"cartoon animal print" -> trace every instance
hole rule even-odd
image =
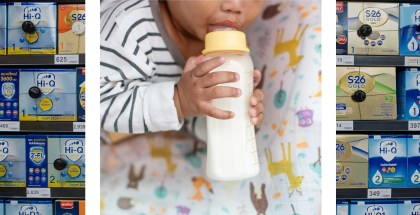
[[[199,176],[197,176],[192,178],[192,182],[195,190],[195,194],[191,197],[191,199],[200,201],[201,199],[202,201],[203,197],[201,190],[201,187],[204,186],[208,189],[209,192],[213,194],[213,190],[211,185],[209,181],[206,180],[206,179]]]
[[[296,67],[303,57],[304,56],[298,55],[297,56],[297,51],[301,40],[308,26],[306,24],[301,32],[301,24],[299,24],[294,36],[293,39],[286,41],[282,41],[284,35],[284,31],[285,29],[278,30],[277,32],[276,43],[274,49],[274,54],[275,56],[280,55],[287,52],[289,53],[289,63],[287,66],[294,69]]]
[[[135,165],[131,164],[128,176],[129,182],[128,180],[127,188],[136,189],[138,189],[138,183],[144,178],[146,166],[144,164],[142,167],[139,174],[137,175],[135,172],[134,166]],[[125,210],[128,210],[134,207],[133,199],[128,197],[119,197],[118,201],[117,202],[118,207]]]
[[[154,136],[148,134],[147,139],[149,144],[150,150],[150,155],[151,155],[153,159],[164,159],[167,165],[166,173],[174,173],[177,165],[173,162],[172,157],[172,151],[171,136],[165,135],[163,137],[164,146],[162,147],[157,146]]]
[[[272,5],[267,6],[264,11],[262,15],[263,20],[267,20],[272,18],[274,17],[287,7],[288,7],[292,4],[290,2],[286,2],[284,3],[280,3]]]
[[[313,123],[313,111],[310,109],[306,108],[306,109],[299,110],[296,114],[297,117],[299,121],[299,126],[302,127],[308,127],[312,125]]]
[[[321,84],[322,80],[322,74],[321,69],[318,73],[318,80],[320,88],[321,89],[312,96],[312,97],[319,98],[322,96],[322,88]]]
[[[177,212],[177,214],[175,215],[189,215],[190,213],[190,209],[188,207],[179,205],[180,206],[176,206]]]
[[[284,147],[284,143],[281,143],[281,144],[283,159],[277,162],[273,162],[272,160],[272,156],[271,149],[265,149],[265,154],[266,156],[268,169],[270,173],[271,177],[272,177],[279,174],[286,174],[290,184],[288,189],[289,191],[289,198],[295,191],[300,195],[302,195],[301,189],[301,185],[303,180],[303,176],[296,176],[293,172],[291,157],[291,145],[292,144],[288,143],[288,154],[287,152],[288,157],[286,157],[286,155]]]
[[[250,197],[253,205],[257,212],[257,215],[265,215],[268,207],[268,201],[265,192],[265,185],[264,182],[261,186],[261,195],[259,199],[255,190],[253,183],[251,181],[250,186]]]

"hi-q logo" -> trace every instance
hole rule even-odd
[[[413,21],[416,25],[420,25],[420,10],[417,10],[414,14],[414,21]]]
[[[0,140],[0,161],[4,161],[8,156],[9,154],[9,144],[8,142],[4,140]]]
[[[46,155],[45,156],[45,151],[43,147],[31,147],[30,150],[30,159],[33,163],[37,165],[41,165],[42,163],[45,159]]]
[[[412,213],[411,211],[411,215],[420,215],[420,205],[415,205],[413,208]]]
[[[2,94],[5,98],[10,99],[15,95],[15,87],[14,83],[10,82],[6,82],[2,84]]]
[[[388,162],[389,162],[394,159],[398,151],[397,148],[397,142],[392,140],[385,140],[380,143],[379,153],[381,154],[382,158]]]
[[[69,159],[72,161],[78,161],[84,154],[84,145],[83,141],[76,139],[70,139],[66,141],[64,145],[64,153],[68,159]]]
[[[51,93],[55,90],[56,84],[55,79],[55,75],[51,73],[41,73],[37,75],[36,82],[37,87],[39,87],[44,95],[47,95]]]
[[[365,213],[363,214],[366,215],[386,215],[384,208],[381,206],[371,206],[367,208]]]
[[[41,9],[38,7],[29,6],[24,9],[23,18],[26,21],[31,21],[34,25],[38,25],[41,20]]]
[[[38,210],[36,206],[30,205],[25,205],[21,206],[19,211],[19,215],[42,215]]]

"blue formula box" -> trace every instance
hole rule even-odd
[[[6,23],[7,25],[7,8],[5,3],[0,3],[0,55],[4,55],[6,54],[7,34],[6,35],[7,28]]]
[[[19,117],[20,121],[76,121],[77,117],[77,97],[76,93],[77,89],[76,82],[76,69],[21,69],[19,74]]]
[[[53,215],[53,204],[51,200],[42,200],[22,199],[18,199],[16,200],[5,200],[5,214],[10,215]]]
[[[420,187],[420,135],[407,135],[408,162],[407,185],[411,187]]]
[[[420,215],[420,200],[418,199],[414,200],[399,200],[398,203],[398,215]]]
[[[391,187],[405,187],[407,179],[407,140],[405,135],[369,135],[369,157],[368,182],[370,188]]]
[[[26,169],[26,165],[25,142],[25,135],[0,135],[0,187],[25,187],[26,185],[25,175]]]
[[[27,187],[48,187],[48,161],[47,154],[48,156],[48,151],[47,147],[48,139],[47,135],[40,134],[38,135],[26,135],[26,154],[27,158],[26,167],[26,181]]]
[[[55,215],[85,215],[85,201],[83,200],[57,200],[55,203]]]
[[[1,88],[0,105],[0,121],[19,121],[19,109],[18,105],[19,95],[19,78],[18,69],[0,69],[0,84]]]
[[[405,71],[397,72],[397,98],[398,106],[397,111],[398,119],[407,120],[420,120],[420,71],[416,68],[404,68]]]
[[[77,93],[78,97],[77,114],[77,121],[85,121],[85,68],[77,68]]]
[[[420,54],[420,13],[420,5],[416,4],[402,3],[400,7],[400,55],[405,56],[419,56]]]
[[[347,2],[339,1],[337,1],[336,4],[336,54],[339,55],[345,55],[347,54],[348,46],[348,23],[347,6]]]
[[[4,201],[0,199],[0,215],[4,215]]]
[[[395,200],[370,200],[366,201],[351,201],[350,206],[350,215],[397,215],[398,213],[398,202]]]
[[[33,54],[56,54],[57,29],[57,8],[56,3],[26,2],[12,2],[8,4],[8,55]]]
[[[48,186],[51,187],[80,188],[85,187],[85,135],[49,135],[48,138]]]

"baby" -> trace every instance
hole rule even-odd
[[[216,86],[219,84],[238,81],[240,77],[236,72],[228,71],[208,73],[213,69],[223,64],[225,59],[219,57],[204,61],[201,52],[204,48],[204,40],[206,33],[224,28],[232,28],[242,31],[248,27],[258,15],[262,8],[265,0],[168,0],[164,1],[150,0],[127,0],[114,2],[107,8],[102,8],[101,22],[101,127],[108,131],[130,133],[139,133],[172,130],[179,130],[185,122],[190,120],[189,127],[192,132],[206,129],[195,125],[205,125],[203,116],[208,116],[220,119],[229,119],[235,117],[234,112],[215,108],[211,103],[212,99],[231,97],[239,97],[242,92],[238,89],[230,87]],[[263,93],[260,89],[255,89],[251,98],[249,113],[252,123],[257,125],[262,122],[264,116]],[[254,69],[254,88],[261,79],[261,72]]]

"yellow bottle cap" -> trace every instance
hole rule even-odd
[[[205,39],[205,49],[201,53],[205,55],[212,52],[223,51],[238,51],[249,52],[249,49],[247,48],[246,41],[246,37],[244,33],[240,31],[232,30],[222,30],[218,31],[214,31],[206,34]]]

